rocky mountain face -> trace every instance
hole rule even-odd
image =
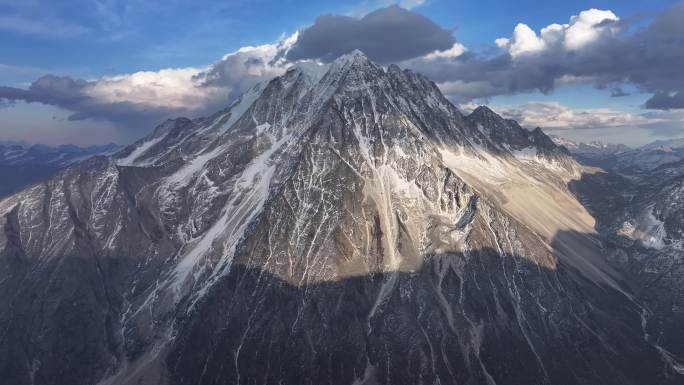
[[[67,166],[95,155],[112,154],[118,150],[119,146],[112,144],[102,146],[80,147],[72,145],[64,145],[56,147],[52,147],[41,145],[26,145],[19,143],[0,143],[0,179],[2,183],[0,187],[0,198],[7,196],[37,182],[48,178]]]
[[[665,346],[651,333],[650,314],[622,273],[610,266],[593,218],[567,187],[580,179],[581,166],[539,130],[529,131],[483,107],[464,117],[426,77],[394,66],[380,67],[357,51],[324,66],[301,64],[277,78],[253,88],[225,110],[203,119],[173,119],[162,124],[149,136],[111,156],[95,157],[68,168],[52,179],[0,201],[0,377],[15,384],[673,384],[684,381],[684,371],[676,354],[682,345]]]

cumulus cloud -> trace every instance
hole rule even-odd
[[[288,60],[313,59],[328,62],[343,54],[360,49],[373,60],[383,63],[399,61],[425,55],[433,52],[453,49],[456,42],[451,30],[442,28],[426,17],[398,6],[391,6],[371,12],[359,19],[340,15],[323,15],[318,17],[313,25],[301,31],[298,39],[287,55]]]
[[[214,97],[213,92],[208,92],[196,86],[192,78],[201,71],[194,68],[181,68],[179,69],[165,69],[158,71],[144,71],[123,75],[102,78],[93,82],[86,83],[82,89],[84,95],[103,104],[109,104],[129,102],[135,104],[143,105],[150,108],[166,107],[172,109],[186,109],[191,110],[200,109]]]
[[[508,47],[511,56],[517,56],[523,54],[535,52],[542,50],[544,47],[544,40],[538,38],[535,32],[530,27],[522,23],[518,23],[514,29],[513,35],[513,39],[505,39],[506,45],[502,44],[503,40],[499,39],[499,47],[503,45]]]
[[[590,83],[599,88],[610,90],[613,96],[624,96],[621,86],[627,84],[635,86],[638,91],[654,95],[644,106],[653,109],[683,108],[684,82],[684,34],[684,2],[679,2],[656,16],[647,27],[630,26],[611,11],[592,9],[581,12],[564,24],[551,24],[536,32],[522,22],[515,27],[510,37],[496,39],[495,44],[504,51],[494,56],[468,51],[450,60],[431,61],[423,57],[407,60],[402,64],[424,73],[436,81],[452,100],[461,103],[477,98],[488,98],[493,96],[528,92],[538,90],[544,93],[552,92],[557,86],[572,83]]]
[[[541,29],[539,35],[526,24],[520,23],[516,25],[511,38],[499,38],[494,41],[500,48],[506,48],[512,57],[517,57],[521,55],[532,54],[545,50],[561,50],[572,51],[580,49],[601,39],[613,37],[619,32],[618,22],[619,18],[612,12],[608,10],[589,9],[582,12],[578,15],[572,16],[568,24],[551,24]]]
[[[237,51],[226,55],[220,60],[206,68],[180,68],[155,71],[143,71],[91,80],[85,80],[49,75],[42,76],[25,89],[13,87],[0,87],[0,101],[10,102],[15,101],[36,102],[59,107],[71,111],[70,120],[97,119],[108,120],[133,129],[147,129],[167,117],[176,115],[197,116],[211,113],[229,104],[232,99],[241,94],[257,82],[279,75],[290,65],[282,57],[296,39],[296,34],[277,43],[253,47],[244,47]]]
[[[428,60],[441,59],[450,59],[455,58],[461,55],[467,51],[466,47],[459,42],[455,42],[452,47],[444,50],[436,50],[427,54],[423,58]]]
[[[292,63],[284,57],[298,40],[299,32],[296,32],[290,36],[274,44],[268,44],[254,47],[250,46],[241,48],[235,52],[226,55],[219,61],[206,70],[201,72],[194,76],[194,80],[198,82],[203,87],[217,87],[230,89],[231,96],[238,96],[256,83],[282,74]]]
[[[131,129],[148,128],[169,115],[190,113],[193,107],[207,101],[213,92],[198,92],[191,82],[190,68],[181,70],[163,70],[155,73],[143,72],[104,78],[91,81],[48,75],[43,76],[32,83],[27,90],[11,87],[0,87],[0,100],[34,102],[58,107],[70,111],[69,120],[99,119],[112,121]]]
[[[554,49],[571,51],[580,49],[599,40],[614,37],[620,30],[618,23],[619,19],[612,11],[606,10],[590,9],[581,12],[577,15],[571,17],[569,23],[563,25],[554,23],[542,28],[539,35],[526,24],[520,23],[515,26],[512,38],[499,38],[494,41],[500,48],[506,48],[511,56],[516,57],[520,55],[536,53],[540,51]]]

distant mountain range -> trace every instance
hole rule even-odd
[[[621,144],[609,144],[597,142],[583,143],[552,135],[552,139],[556,144],[566,147],[581,163],[626,172],[650,171],[665,165],[684,161],[684,138],[656,141],[637,148],[631,148]]]
[[[95,155],[101,155],[110,154],[118,150],[120,146],[113,144],[99,146],[81,147],[73,145],[64,145],[53,147],[38,144],[32,145],[14,142],[0,142],[0,198],[20,190],[25,187],[51,176],[60,170],[70,165]]]

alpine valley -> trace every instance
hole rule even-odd
[[[0,377],[5,385],[241,384],[422,384],[501,385],[542,384],[684,384],[684,180],[681,161],[629,173],[580,165],[565,147],[556,144],[539,129],[528,130],[482,106],[466,116],[449,102],[433,82],[416,72],[377,65],[357,50],[326,65],[298,63],[281,76],[257,85],[224,110],[203,119],[168,119],[147,137],[111,155],[91,157],[0,201]]]

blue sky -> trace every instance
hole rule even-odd
[[[344,15],[358,18],[394,3],[387,1],[257,1],[67,0],[0,0],[0,86],[26,90],[36,80],[47,74],[94,82],[103,77],[174,68],[205,68],[221,61],[224,55],[246,46],[272,45],[312,25],[318,16],[324,14]],[[501,48],[493,44],[496,38],[511,38],[517,23],[524,23],[536,32],[553,23],[567,24],[572,16],[592,8],[611,11],[625,24],[623,34],[649,25],[660,14],[665,13],[677,2],[660,0],[642,1],[488,1],[406,0],[398,4],[425,17],[441,28],[450,31],[455,39],[469,51],[486,57],[498,55]],[[73,114],[84,113],[72,104],[49,103],[37,97],[29,104],[26,97],[0,99],[0,140],[22,140],[52,144],[66,143],[93,144],[109,141],[128,142],[152,130],[133,123],[141,110],[119,122],[111,116],[87,113],[84,119]],[[471,103],[488,103],[513,116],[523,117],[525,106],[535,102],[552,103],[573,110],[606,109],[640,116],[650,112],[643,108],[646,101],[661,88],[650,84],[623,84],[620,89],[631,89],[630,96],[612,97],[602,81],[598,90],[596,81],[580,79],[555,87],[550,94],[528,89],[500,94],[494,91],[467,101],[458,95],[451,100],[467,109]],[[610,123],[615,135],[604,135],[605,127],[551,127],[548,131],[564,133],[571,137],[590,139],[594,136],[607,140],[637,143],[660,137],[678,135],[677,126],[660,131],[638,127],[639,119],[625,123],[624,127]],[[162,109],[161,102],[154,104],[155,114],[139,121],[147,125],[166,114],[201,112],[196,106]],[[682,124],[675,108],[657,118],[661,125],[664,116]],[[135,98],[123,102],[135,104],[141,100]],[[677,89],[665,89],[671,96]],[[239,91],[233,86],[231,93]]]
[[[52,71],[86,77],[164,68],[205,65],[242,46],[266,44],[309,24],[320,14],[329,13],[354,15],[369,11],[389,3],[383,2],[295,1],[291,0],[221,1],[206,0],[192,1],[102,1],[102,11],[97,11],[96,1],[84,0],[44,1],[34,0],[22,1],[0,0],[0,14],[45,25],[45,29],[32,32],[0,25],[0,47],[2,51],[2,63],[24,68]],[[624,17],[648,17],[669,5],[673,1],[549,1],[529,0],[463,1],[429,0],[413,10],[429,17],[442,26],[455,29],[455,36],[468,47],[488,47],[497,37],[508,36],[517,22],[524,22],[535,30],[554,22],[566,22],[569,17],[589,8],[609,9]],[[15,84],[35,80],[27,70],[23,75],[20,71],[3,75],[3,84]],[[59,26],[60,33],[50,29],[50,24]]]

